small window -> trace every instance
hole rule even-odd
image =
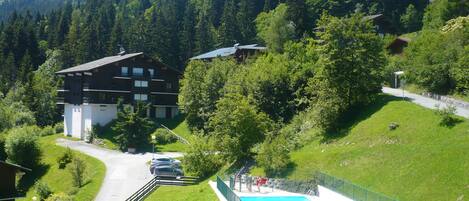
[[[128,67],[121,67],[121,75],[124,76],[128,76]]]
[[[133,68],[132,71],[133,75],[136,76],[143,76],[143,68]]]
[[[134,100],[147,101],[148,99],[148,95],[146,94],[134,94]]]
[[[154,69],[148,69],[149,73],[150,73],[150,77],[154,77],[154,71],[155,73]]]
[[[134,82],[134,86],[137,87],[148,87],[148,81],[143,81],[137,80]]]
[[[166,83],[166,89],[172,89],[172,83]]]

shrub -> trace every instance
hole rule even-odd
[[[59,193],[51,195],[48,199],[45,200],[47,201],[73,201],[73,198],[70,196],[64,193]]]
[[[64,131],[64,126],[63,122],[61,122],[56,124],[55,125],[54,127],[55,133],[63,133]]]
[[[33,167],[38,164],[40,159],[41,153],[40,147],[37,141],[38,137],[37,136],[38,131],[37,127],[28,126],[30,127],[23,127],[17,128],[10,130],[7,138],[5,144],[5,150],[7,154],[7,159],[11,162],[22,166],[29,167]]]
[[[55,129],[51,126],[47,126],[43,128],[40,132],[40,136],[46,136],[55,134]]]
[[[49,186],[45,183],[41,182],[37,182],[36,185],[36,193],[40,200],[42,201],[47,199],[52,193],[52,192]]]
[[[136,148],[138,149],[145,146],[149,144],[150,135],[154,125],[152,121],[146,116],[146,112],[148,107],[141,102],[137,102],[137,103],[133,110],[130,106],[124,106],[121,101],[119,101],[118,108],[119,111],[117,117],[115,125],[112,128],[113,132],[116,134],[115,139],[118,143],[121,150],[125,150],[129,148]]]
[[[261,147],[257,156],[256,155],[256,160],[259,166],[263,167],[265,171],[268,176],[276,176],[280,174],[287,168],[290,163],[290,159],[289,152],[287,145],[288,144],[286,138],[281,135],[273,139],[270,137],[262,143]]]
[[[441,107],[441,109],[439,105],[435,105],[436,109],[435,113],[440,116],[440,125],[445,126],[453,126],[456,121],[456,119],[452,116],[454,115],[456,111],[456,107],[452,105],[448,105],[445,107]]]
[[[168,144],[176,142],[178,139],[178,138],[167,130],[162,128],[158,128],[152,135],[154,135],[156,138],[156,143],[161,144]]]
[[[61,169],[65,168],[68,163],[72,162],[73,158],[74,158],[73,153],[70,148],[66,148],[68,149],[63,153],[63,155],[58,158],[57,157],[57,162],[60,169]]]
[[[73,186],[79,188],[83,186],[85,182],[86,176],[87,167],[85,161],[82,159],[78,157],[74,157],[70,165],[69,166],[69,170],[72,176],[72,180]]]
[[[190,172],[199,177],[204,178],[211,175],[211,174],[216,172],[221,165],[222,164],[219,155],[217,155],[213,145],[213,141],[206,138],[198,139],[193,143],[192,143],[184,157],[183,166],[186,172]]]

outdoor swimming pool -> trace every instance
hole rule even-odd
[[[310,201],[309,199],[303,196],[281,196],[269,197],[265,196],[267,197],[240,197],[241,201]]]

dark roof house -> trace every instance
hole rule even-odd
[[[232,47],[227,47],[214,50],[197,56],[191,58],[191,60],[209,60],[220,57],[233,57],[238,61],[244,61],[248,56],[253,55],[261,51],[264,51],[268,48],[259,46],[257,44],[245,45],[242,46],[238,44],[236,44]]]
[[[402,54],[405,47],[407,47],[408,43],[412,40],[411,39],[400,36],[393,40],[386,48],[389,52],[390,53],[394,55],[400,55]]]
[[[172,118],[179,114],[177,103],[179,88],[179,80],[182,75],[182,72],[146,55],[139,53],[126,54],[122,51],[119,55],[107,57],[55,72],[64,79],[64,84],[62,88],[58,90],[58,96],[57,103],[63,106],[64,114],[64,134],[78,138],[86,139],[93,126],[98,124],[103,125],[107,124],[117,117],[117,104],[120,99],[123,104],[133,105],[137,102],[141,101],[150,104],[147,115],[153,118]]]
[[[14,201],[16,197],[17,198],[23,197],[25,196],[20,195],[17,190],[16,187],[16,176],[18,172],[29,172],[32,170],[27,168],[14,164],[3,161],[0,161],[0,200],[5,201]]]

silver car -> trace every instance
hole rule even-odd
[[[150,169],[150,171],[153,175],[158,176],[176,176],[174,177],[180,176],[184,176],[184,174],[182,170],[173,166],[151,166]]]
[[[167,157],[159,157],[161,158],[156,158],[152,159],[151,164],[153,166],[175,166],[179,168],[181,167],[181,161]]]

